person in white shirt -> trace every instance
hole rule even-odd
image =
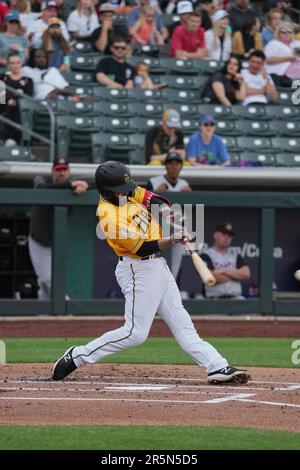
[[[153,191],[179,191],[188,192],[192,190],[187,181],[179,177],[181,171],[183,166],[183,160],[181,154],[175,151],[169,151],[164,162],[166,170],[166,174],[152,177],[148,182],[146,189]],[[179,244],[171,250],[171,271],[175,279],[176,279],[179,273],[182,261],[185,251],[185,245]]]
[[[40,19],[36,21],[28,27],[27,32],[28,38],[31,43],[32,47],[36,49],[42,47],[42,35],[49,25],[48,20],[51,18],[56,18],[58,15],[58,9],[55,0],[49,0],[42,3],[42,8],[41,12]],[[61,25],[61,31],[63,36],[68,43],[70,38],[66,25],[62,20]]]
[[[276,101],[278,94],[272,78],[266,71],[264,66],[265,62],[265,55],[263,51],[259,50],[254,50],[250,55],[248,61],[249,68],[242,69],[241,73],[243,77],[246,88],[246,97],[243,102],[243,105],[246,105],[256,103],[260,103],[267,104],[265,103]]]
[[[72,39],[78,39],[83,40],[89,38],[95,29],[99,27],[99,22],[98,17],[95,10],[94,4],[92,0],[79,0],[77,4],[76,9],[69,14],[67,21],[67,28],[71,35]]]
[[[290,64],[296,60],[292,44],[294,37],[293,27],[291,23],[283,22],[277,27],[275,34],[275,39],[271,40],[266,46],[264,50],[266,57],[266,70],[271,75],[276,86],[291,86],[291,80],[285,74],[286,71]]]
[[[56,67],[52,67],[48,68],[47,53],[42,49],[36,49],[31,51],[31,54],[28,62],[30,66],[23,66],[22,71],[23,75],[32,79],[34,84],[34,98],[38,100],[51,99],[57,99],[61,96],[75,96],[75,91],[70,86]]]
[[[228,15],[227,11],[223,10],[217,10],[211,17],[211,19],[213,26],[212,28],[205,32],[205,40],[206,48],[208,52],[208,57],[215,60],[220,61],[227,61],[229,58],[231,53],[232,47],[231,33],[228,30],[229,22]]]

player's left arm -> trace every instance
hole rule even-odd
[[[224,273],[232,279],[232,280],[243,281],[249,279],[251,275],[251,271],[249,266],[245,264],[244,259],[239,255],[238,254],[237,261],[237,265],[236,269],[227,269]]]

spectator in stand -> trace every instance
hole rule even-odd
[[[186,20],[186,24],[178,26],[174,31],[170,41],[169,54],[170,57],[180,58],[201,59],[207,57],[207,51],[205,47],[204,29],[201,26],[201,15],[193,11]]]
[[[9,55],[7,62],[8,71],[4,74],[0,75],[0,80],[10,87],[17,91],[20,96],[24,93],[29,96],[33,96],[33,83],[31,79],[22,75],[22,62],[21,58],[17,52],[14,52]],[[18,97],[7,89],[6,92],[6,105],[4,109],[4,116],[18,124],[20,123],[20,118],[18,102]],[[21,132],[10,126],[5,124],[4,127],[3,137],[5,146],[18,145],[21,139]]]
[[[28,38],[31,43],[31,46],[35,48],[42,48],[42,36],[43,32],[47,29],[49,24],[48,22],[50,18],[56,18],[58,15],[58,7],[55,0],[47,0],[42,3],[40,19],[36,21],[28,28],[27,32]],[[70,37],[66,25],[62,20],[60,27],[63,35],[68,44]]]
[[[31,261],[38,279],[39,289],[38,296],[40,300],[46,300],[51,299],[52,245],[53,217],[53,210],[52,206],[40,206],[32,206],[29,241],[29,250]],[[72,181],[70,175],[70,170],[68,161],[63,157],[56,157],[53,163],[51,175],[46,177],[39,176],[34,179],[34,189],[71,189],[75,195],[80,195],[86,192],[88,188],[87,182],[82,180],[76,180]]]
[[[5,2],[1,1],[0,2],[0,28],[4,22],[5,15],[7,14],[10,8],[9,7]]]
[[[102,52],[106,55],[111,55],[111,50],[112,42],[114,37],[121,37],[125,40],[127,45],[130,43],[130,37],[126,25],[114,25],[114,18],[115,12],[114,8],[111,4],[107,3],[100,4],[100,27],[94,30],[91,36],[91,42],[94,47],[97,51]],[[127,46],[127,50],[126,55],[130,55],[130,48],[131,47]]]
[[[27,31],[38,18],[39,17],[39,13],[35,13],[31,11],[31,4],[30,0],[17,0],[16,5],[16,10],[19,14],[19,17],[22,28],[25,29],[25,30],[27,34]]]
[[[228,30],[229,21],[228,18],[228,13],[224,10],[217,10],[212,16],[213,28],[205,32],[205,42],[208,55],[209,59],[214,59],[218,61],[225,61],[229,59],[231,53],[232,45],[231,34]]]
[[[156,45],[163,45],[164,43],[163,37],[160,31],[156,29],[155,22],[154,9],[149,5],[142,8],[140,16],[138,20],[135,24],[131,29],[132,40],[131,41],[132,44],[138,44],[145,45],[143,44]]]
[[[250,18],[256,18],[256,16],[252,10],[249,4],[249,0],[235,0],[234,5],[230,8],[229,13],[229,18],[231,27],[233,32],[238,31],[242,31],[245,25],[249,22]]]
[[[260,22],[258,18],[249,16],[249,22],[245,22],[243,27],[241,31],[237,31],[233,34],[232,43],[232,52],[238,56],[242,59],[246,58],[247,59],[253,50],[263,50],[263,43],[261,33],[259,32],[260,28]]]
[[[244,259],[238,254],[236,250],[231,250],[230,246],[235,235],[234,227],[229,223],[222,223],[217,225],[213,237],[214,242],[212,246],[205,250],[201,255],[203,259],[216,278],[216,284],[212,287],[205,287],[205,297],[212,299],[245,299],[242,295],[242,287],[241,282],[249,279],[251,275],[250,267],[244,263]]]
[[[189,192],[192,190],[187,181],[181,178],[180,175],[183,165],[183,160],[181,154],[178,152],[174,151],[172,152],[168,152],[165,161],[166,174],[153,177],[148,181],[146,188],[151,191],[163,191],[180,192],[178,191]],[[178,244],[171,250],[171,271],[175,279],[177,279],[180,269],[183,256],[185,252],[185,245]]]
[[[179,152],[184,161],[185,156],[183,132],[182,133],[181,126],[180,115],[175,109],[168,109],[163,112],[161,125],[155,126],[147,131],[145,141],[145,149],[146,163],[155,164],[164,164],[167,153],[173,151]]]
[[[13,52],[18,52],[22,60],[24,60],[29,56],[28,47],[28,42],[26,38],[22,33],[18,12],[14,10],[10,10],[5,17],[5,31],[0,34],[0,65],[6,65],[8,56]]]
[[[70,87],[68,82],[66,81],[57,68],[48,66],[47,52],[43,49],[34,49],[31,50],[28,62],[28,66],[23,67],[22,72],[25,76],[31,78],[34,84],[34,98],[39,100],[50,99],[62,99],[65,97],[79,98],[76,95],[74,90]]]
[[[177,27],[178,26],[186,24],[187,19],[193,11],[193,5],[190,1],[184,0],[182,0],[177,3],[176,12],[177,10],[177,16],[179,17],[179,21],[175,20],[168,27],[168,32],[171,37],[174,31]]]
[[[243,103],[245,105],[261,103],[265,104],[276,101],[278,94],[272,78],[266,71],[264,66],[265,64],[265,55],[263,51],[255,50],[250,55],[248,61],[248,68],[243,69],[241,73],[243,76],[246,89],[246,97]]]
[[[162,37],[164,42],[168,37],[169,35],[167,28],[164,25],[162,17],[155,6],[149,1],[151,0],[139,0],[139,2],[138,7],[132,9],[127,18],[128,26],[130,34],[131,34],[131,30],[134,26],[140,17],[142,8],[150,5],[155,8],[155,25],[157,30],[161,32]]]
[[[220,136],[215,134],[216,126],[216,122],[214,116],[210,115],[202,115],[199,119],[199,130],[192,134],[189,140],[187,148],[187,154],[188,162],[193,166],[200,166],[204,167],[217,166],[226,166],[230,164],[229,156],[226,148]]]
[[[165,83],[154,84],[149,74],[149,65],[142,61],[136,64],[135,68],[136,76],[135,74],[134,84],[136,88],[147,89],[159,89],[163,88],[167,86]]]
[[[125,60],[127,52],[127,43],[123,37],[115,37],[112,42],[111,49],[112,57],[106,57],[100,60],[96,69],[96,78],[99,83],[110,88],[130,88],[134,87],[135,71],[134,67],[127,63]]]
[[[222,104],[226,106],[230,106],[242,102],[245,98],[246,91],[243,77],[240,73],[241,69],[241,64],[238,58],[234,56],[231,56],[222,69],[214,73],[209,79],[203,91],[202,96],[206,102]]]
[[[291,78],[286,75],[286,72],[291,63],[297,60],[293,46],[294,34],[292,24],[287,22],[281,22],[277,28],[275,34],[275,38],[267,44],[264,50],[266,57],[266,70],[271,75],[274,82],[277,87],[291,87],[292,82]]]
[[[42,48],[46,51],[48,60],[48,67],[56,67],[59,71],[64,72],[69,70],[68,64],[69,62],[69,57],[71,53],[71,49],[69,45],[66,41],[62,34],[61,27],[62,20],[58,18],[50,18],[48,21],[49,25],[42,35]]]
[[[213,1],[214,0],[199,0],[201,1],[197,2],[197,6],[196,11],[201,14],[202,20],[202,27],[203,27],[205,31],[212,29],[213,25],[211,19],[211,17],[215,10],[215,5]]]
[[[274,39],[274,34],[278,26],[284,19],[284,15],[281,9],[277,8],[271,8],[268,12],[266,16],[266,20],[267,20],[266,26],[263,27],[262,32],[263,43],[265,47],[267,43],[273,39]]]
[[[96,13],[94,5],[93,0],[79,0],[77,4],[76,9],[72,11],[68,17],[67,22],[67,27],[72,39],[81,40],[86,40],[90,38],[92,34],[95,29],[99,28],[99,22],[98,17]]]

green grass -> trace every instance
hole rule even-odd
[[[279,367],[295,367],[291,362],[291,357],[293,350],[291,349],[292,339],[278,338],[214,338],[208,339],[229,362],[233,364],[242,366]],[[69,346],[86,344],[89,340],[88,338],[75,338],[71,339],[51,338],[34,338],[10,339],[5,340],[7,351],[7,362],[12,363],[19,363],[52,362],[58,358]],[[149,338],[142,346],[109,356],[102,362],[111,363],[159,364],[193,364],[192,359],[184,352],[181,349],[173,338]]]
[[[197,450],[261,449],[276,449],[280,450],[287,449],[300,449],[300,433],[239,428],[187,426],[48,426],[25,426],[0,426],[0,449],[15,450],[93,450],[188,450],[192,449]]]

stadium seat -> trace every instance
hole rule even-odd
[[[236,123],[236,128],[239,134],[251,136],[264,136],[268,137],[275,136],[277,132],[273,129],[271,129],[268,121],[261,120],[253,121],[252,121],[248,119],[244,120],[237,120]]]
[[[33,159],[31,148],[16,146],[7,147],[1,146],[0,149],[0,161],[22,161],[26,162],[34,160]]]
[[[113,133],[107,134],[96,133],[91,135],[92,149],[92,157],[94,163],[100,163],[107,160],[121,160],[131,164],[143,164],[145,160],[144,153],[144,135],[141,134],[137,135],[122,135]]]
[[[187,104],[181,103],[175,103],[169,104],[165,103],[165,107],[172,107],[172,109],[176,109],[178,111],[182,118],[187,117],[192,118],[190,117],[196,118],[200,117],[199,116],[198,109],[197,105],[192,104],[188,103]]]
[[[245,106],[239,105],[235,105],[231,107],[233,115],[236,116],[236,119],[249,119],[253,120],[253,119],[257,120],[266,119],[265,112],[265,106],[261,105],[251,105]]]
[[[237,137],[237,141],[238,149],[241,151],[246,151],[249,149],[251,149],[257,152],[261,152],[265,153],[266,152],[270,153],[273,151],[271,142],[270,138],[262,136],[254,136],[250,137],[246,136],[240,136],[242,137]]]
[[[166,74],[167,72],[166,65],[164,61],[165,60],[158,57],[138,57],[134,56],[129,58],[125,60],[133,66],[136,67],[137,63],[142,61],[148,65],[150,74]]]
[[[58,116],[56,121],[57,137],[57,150],[59,155],[66,156],[72,156],[89,157],[91,154],[91,140],[90,135],[94,132],[98,132],[99,128],[95,124],[92,116],[67,116]]]
[[[251,152],[242,152],[240,155],[241,164],[243,162],[250,162],[258,165],[265,166],[275,166],[276,164],[276,157],[273,153]]]
[[[58,100],[55,102],[56,106],[55,112],[61,114],[79,115],[84,114],[84,115],[89,114],[94,114],[93,103],[89,102],[81,101],[75,102],[64,100]]]
[[[134,132],[135,130],[132,124],[130,124],[130,118],[121,116],[103,116],[101,117],[95,117],[93,121],[95,126],[98,127],[106,132],[118,133],[123,134],[128,134]]]
[[[213,115],[217,120],[220,119],[226,120],[231,119],[237,119],[237,116],[232,114],[232,110],[231,107],[224,106],[220,104],[200,104],[199,103],[198,108],[199,115],[206,114]]]
[[[217,126],[216,133],[220,135],[225,136],[230,135],[237,136],[240,134],[239,133],[236,128],[236,124],[234,120],[228,120],[218,119],[217,122]]]
[[[134,106],[134,103],[128,103],[120,101],[121,102],[106,102],[100,103],[100,109],[102,109],[102,113],[105,115],[109,116],[113,116],[134,117],[136,114],[136,110]],[[95,106],[99,106],[99,103],[98,105]]]
[[[144,102],[146,103],[133,103],[132,106],[134,110],[134,115],[137,115],[145,117],[156,117],[161,118],[162,114],[166,107],[164,104],[156,102],[154,103],[150,103]]]
[[[99,53],[95,53],[97,54],[87,54],[73,55],[72,54],[70,63],[72,71],[89,71],[95,73],[96,68],[98,64],[101,59],[101,54]]]
[[[233,166],[239,166],[240,164],[240,154],[239,154],[235,152],[230,152],[230,164]]]
[[[181,120],[182,129],[183,133],[190,136],[193,133],[199,129],[198,118],[196,118],[190,117],[192,118],[187,117],[183,117]]]
[[[300,147],[300,138],[298,137],[273,137],[272,140],[272,145],[276,152],[291,152],[296,154],[298,150]]]
[[[168,44],[162,46],[156,45],[143,45],[137,44],[139,45],[132,45],[132,50],[133,56],[139,56],[142,60],[146,57],[166,57],[168,52]]]
[[[278,153],[276,154],[276,158],[277,166],[292,167],[300,167],[300,152],[298,153]]]
[[[200,73],[200,69],[198,64],[198,60],[189,59],[169,58],[170,59],[166,62],[165,62],[168,67],[169,72],[168,73],[179,75],[199,75]]]
[[[284,105],[293,106],[292,97],[292,93],[293,95],[294,91],[290,91],[288,88],[283,90],[284,89],[279,90],[278,95],[278,97],[276,101],[276,104],[280,105]]]
[[[275,120],[277,121],[270,121],[270,128],[274,131],[275,135],[277,134],[283,136],[283,137],[296,136],[296,137],[300,135],[300,121],[292,120],[294,121]]]
[[[221,136],[221,138],[227,149],[229,153],[233,152],[237,152],[237,141],[236,137],[232,136]]]
[[[137,116],[139,117],[131,118],[129,120],[129,124],[131,129],[135,132],[141,133],[142,134],[146,133],[149,129],[159,125],[161,121],[161,117],[155,117],[157,116],[151,117],[145,117]]]
[[[133,88],[127,90],[131,101],[142,102],[160,102],[160,103],[169,101],[167,93],[167,89],[145,89]]]
[[[202,102],[199,90],[198,90],[175,89],[167,88],[163,90],[163,91],[167,101],[171,103],[173,102],[178,103],[189,103],[194,104]]]
[[[110,88],[102,86],[98,86],[94,91],[94,96],[96,100],[102,100],[110,102],[123,102],[127,103],[132,101],[132,96],[128,93],[132,90],[128,89],[116,88]]]
[[[198,67],[200,75],[211,75],[222,68],[224,66],[224,62],[219,62],[215,60],[211,59],[207,60],[203,59],[204,60],[199,59],[201,60],[197,60]]]
[[[170,88],[184,90],[191,90],[198,91],[200,98],[200,93],[204,86],[207,81],[207,77],[196,76],[192,76],[186,75],[188,76],[165,75],[167,76],[162,77],[162,81],[166,83]]]
[[[287,120],[296,119],[300,120],[300,112],[298,107],[296,106],[291,105],[291,106],[288,105],[284,106],[270,105],[265,107],[265,111],[266,115],[269,120],[274,120],[274,118]]]
[[[97,86],[98,88],[99,84],[96,81],[93,73],[77,71],[69,72],[63,72],[62,74],[66,81],[72,86],[80,86],[80,85],[92,87],[90,86]]]
[[[73,45],[74,51],[81,53],[89,53],[94,51],[94,49],[91,43],[87,41],[76,41]],[[99,54],[100,56],[100,53]]]

